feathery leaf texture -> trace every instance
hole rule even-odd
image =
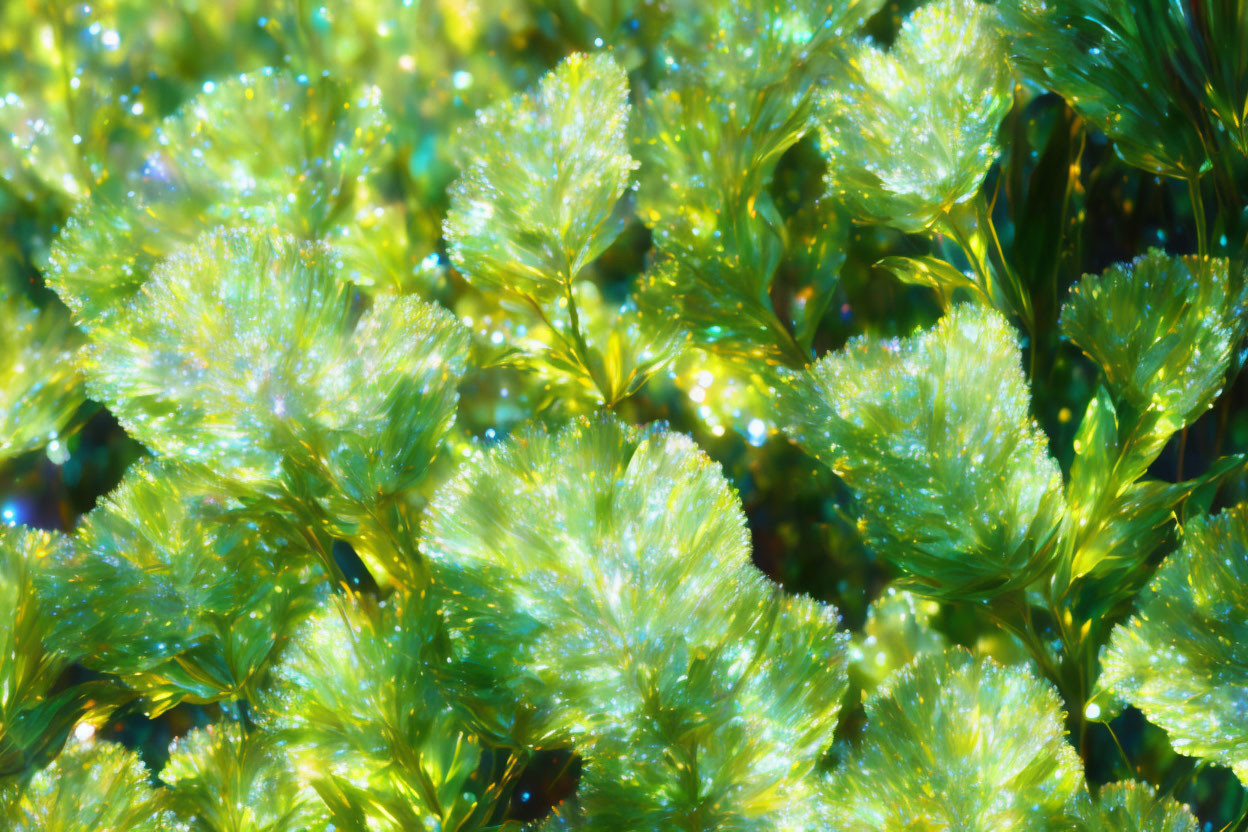
[[[111,187],[101,188],[81,202],[54,243],[47,279],[75,313],[78,324],[90,333],[97,327],[124,326],[129,301],[151,276],[158,262],[213,227],[252,224],[278,229],[304,239],[330,239],[339,246],[354,283],[364,284],[375,276],[352,269],[355,236],[363,232],[354,220],[362,186],[384,147],[386,128],[375,89],[356,93],[328,78],[310,81],[268,69],[205,85],[205,91],[160,125],[149,153]]]
[[[261,704],[262,722],[285,742],[298,768],[329,807],[337,827],[358,832],[457,829],[477,808],[468,780],[477,772],[480,749],[440,695],[432,665],[440,651],[435,643],[436,615],[427,598],[400,591],[381,603],[358,599],[332,599],[299,630]]]
[[[936,602],[890,586],[880,597],[870,604],[862,634],[854,636],[851,654],[856,681],[867,692],[877,687],[890,675],[924,655],[943,652],[948,645],[948,639],[931,625],[940,608]]]
[[[161,781],[169,787],[167,802],[172,815],[194,832],[327,832],[331,829],[324,805],[292,765],[284,743],[277,736],[253,729],[245,730],[236,722],[228,721],[193,730],[190,734],[174,741],[168,761],[160,773]]]
[[[0,818],[11,832],[86,832],[90,830],[124,830],[128,832],[171,832],[176,828],[164,805],[164,796],[149,785],[147,772],[136,753],[115,743],[74,740],[64,749],[50,766],[34,774],[28,781],[0,785]]]
[[[464,173],[451,190],[451,207],[444,226],[453,263],[471,279],[489,288],[512,291],[541,301],[563,294],[583,267],[597,258],[613,241],[623,226],[614,210],[637,163],[629,156],[625,134],[628,112],[628,76],[607,53],[593,55],[573,54],[543,78],[536,92],[511,99],[482,112],[474,124],[462,130],[459,139],[465,154]]]
[[[1129,164],[1154,173],[1186,179],[1198,177],[1208,165],[1206,142],[1214,133],[1200,107],[1208,106],[1223,119],[1232,136],[1245,148],[1242,115],[1246,74],[1233,66],[1243,52],[1244,11],[1240,4],[1187,0],[1006,0],[999,5],[1015,66],[1035,82],[1062,95],[1079,112],[1114,141],[1115,151]],[[1227,54],[1229,66],[1206,66],[1207,57]],[[1239,87],[1238,102],[1226,94]]]
[[[333,248],[251,230],[217,230],[163,261],[128,309],[124,334],[91,341],[83,359],[93,393],[108,404],[129,432],[152,449],[210,470],[232,486],[271,495],[289,491],[316,499],[347,534],[376,501],[409,488],[425,474],[454,418],[458,383],[467,362],[467,334],[449,313],[409,296],[376,295],[369,310],[358,316],[353,290]]]
[[[140,462],[131,467],[121,485],[83,520],[70,543],[46,559],[35,582],[50,625],[49,642],[67,653],[81,655],[88,668],[117,675],[147,698],[150,710],[158,713],[183,701],[200,702],[254,698],[263,674],[289,633],[314,608],[321,577],[298,534],[269,515],[249,516],[170,463]]]
[[[92,689],[82,686],[56,692],[56,682],[79,654],[62,652],[46,642],[52,621],[35,593],[34,583],[42,564],[67,544],[62,537],[39,531],[0,525],[0,779],[21,773],[29,765],[43,765],[56,754],[71,728],[89,708]]]
[[[911,13],[888,52],[862,42],[851,53],[844,74],[833,83],[820,102],[816,117],[822,146],[829,159],[828,188],[857,218],[891,225],[905,231],[918,231],[931,225],[949,208],[974,196],[999,152],[996,129],[1012,105],[1012,81],[998,32],[995,7],[972,0],[936,0]]]
[[[810,772],[831,734],[845,685],[846,639],[836,631],[836,612],[807,598],[785,596],[752,567],[739,502],[719,471],[686,437],[654,429],[642,431],[604,419],[576,421],[556,435],[531,431],[473,463],[440,491],[430,509],[421,548],[429,557],[448,626],[466,704],[486,734],[521,748],[571,740],[587,759],[575,825],[599,829],[784,828],[809,807]]]
[[[1138,707],[1150,720],[1167,731],[1176,751],[1232,767],[1242,782],[1248,783],[1248,723],[1243,708],[1248,682],[1248,599],[1243,588],[1248,584],[1248,506],[1242,505],[1184,524],[1182,548],[1164,561],[1142,594],[1136,616],[1116,627],[1102,655],[1102,674],[1097,687]]]
[[[0,284],[0,462],[43,446],[53,439],[83,401],[85,393],[75,361],[80,339],[62,309],[38,309],[16,293],[11,294]]]
[[[1198,823],[1187,807],[1166,796],[1160,796],[1146,784],[1130,781],[1124,781],[1104,786],[1093,803],[1089,803],[1086,822],[1087,832],[1198,832]]]
[[[1021,667],[1005,668],[988,659],[978,659],[961,647],[926,656],[892,676],[866,703],[867,725],[858,748],[831,773],[825,795],[828,825],[842,832],[890,832],[894,830],[963,830],[967,832],[1041,832],[1071,829],[1080,798],[1086,799],[1080,760],[1065,739],[1059,695],[1049,683],[1037,679]]]
[[[1232,274],[1227,259],[1170,256],[1156,248],[1128,264],[1111,265],[1101,276],[1089,275],[1072,288],[1061,314],[1061,330],[1100,366],[1112,391],[1140,414],[1150,413],[1157,423],[1157,453],[1170,434],[1189,424],[1210,407],[1222,388],[1232,355],[1248,327],[1244,319],[1248,302],[1248,286],[1239,274]]]
[[[1018,335],[1000,314],[984,307],[961,304],[930,329],[900,340],[857,337],[838,353],[828,355],[795,381],[784,400],[790,435],[843,479],[860,497],[868,542],[907,573],[918,591],[940,597],[978,600],[1026,585],[1046,570],[1056,552],[1055,537],[1064,507],[1062,478],[1042,433],[1029,412],[1029,391],[1022,371]]]

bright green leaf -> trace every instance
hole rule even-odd
[[[367,827],[340,826],[353,832],[390,832],[455,829],[477,808],[468,781],[477,772],[480,749],[438,693],[435,676],[435,614],[426,600],[400,591],[379,604],[363,599],[335,598],[312,618],[296,636],[261,706],[262,723],[281,735],[302,774],[334,810],[336,823],[344,816],[368,821]]]
[[[88,710],[97,686],[85,685],[65,690],[55,690],[59,677],[80,654],[63,652],[47,642],[53,621],[35,593],[35,581],[43,563],[51,559],[67,545],[63,538],[44,532],[0,525],[0,779],[22,773],[27,767],[44,765],[54,756],[72,727]]]
[[[1017,333],[999,314],[985,307],[957,306],[933,328],[902,340],[855,339],[842,351],[825,357],[797,380],[784,402],[791,436],[836,473],[859,495],[868,539],[880,554],[902,568],[923,593],[952,598],[983,598],[1026,585],[1047,570],[1056,551],[1055,538],[1064,503],[1061,474],[1030,411],[1029,390],[1023,374]]]
[[[176,467],[143,461],[132,467],[120,486],[83,520],[70,545],[46,558],[36,583],[51,626],[50,642],[79,656],[89,668],[117,675],[148,698],[152,712],[160,712],[183,701],[201,703],[222,700],[253,699],[274,654],[315,604],[316,588],[322,582],[304,542],[272,518],[249,515],[196,483]]]
[[[888,52],[864,42],[852,51],[843,77],[835,79],[822,100],[816,117],[823,149],[829,158],[828,189],[859,219],[891,225],[907,232],[928,228],[943,212],[975,195],[999,151],[995,132],[1012,105],[1012,81],[996,26],[996,7],[971,0],[934,0],[911,14]]]
[[[1244,335],[1248,289],[1240,276],[1231,274],[1228,260],[1215,258],[1173,257],[1155,249],[1130,263],[1111,266],[1100,276],[1089,275],[1073,287],[1060,315],[1062,331],[1100,366],[1113,393],[1136,412],[1141,436],[1131,438],[1139,458],[1132,466],[1141,473],[1158,453],[1171,433],[1191,423],[1210,406],[1222,389],[1232,355]]]
[[[453,263],[471,279],[493,289],[509,290],[541,301],[565,293],[579,272],[605,250],[623,228],[615,206],[627,189],[636,164],[629,155],[625,134],[628,112],[628,76],[607,53],[593,55],[573,54],[543,78],[536,92],[511,99],[481,113],[474,125],[461,131],[459,142],[465,154],[464,173],[451,190],[451,205],[444,228]]]
[[[1103,654],[1100,687],[1138,707],[1151,721],[1165,729],[1177,751],[1234,768],[1241,781],[1248,783],[1248,722],[1244,719],[1243,702],[1248,690],[1248,606],[1242,590],[1248,583],[1248,506],[1240,505],[1214,517],[1194,519],[1183,526],[1183,547],[1164,561],[1139,599],[1138,615],[1116,628]]]
[[[162,123],[140,168],[118,174],[118,183],[97,190],[79,206],[54,243],[47,277],[88,332],[125,317],[126,305],[146,282],[161,259],[215,226],[253,223],[290,233],[301,239],[333,239],[357,284],[383,281],[383,276],[353,269],[365,245],[359,238],[363,227],[354,217],[364,200],[359,195],[384,143],[386,129],[375,89],[356,93],[330,79],[299,80],[269,68],[205,86],[205,92]]]
[[[891,677],[866,703],[867,725],[853,753],[832,772],[825,798],[829,827],[844,832],[893,832],[897,830],[959,830],[967,832],[1056,832],[1073,828],[1072,811],[1084,792],[1080,761],[1065,737],[1058,691],[1021,667],[1006,668],[960,648],[924,657]]]
[[[1198,823],[1188,807],[1164,795],[1159,795],[1146,784],[1130,781],[1124,781],[1103,786],[1088,814],[1088,832],[1198,832]]]
[[[169,760],[160,773],[161,780],[169,787],[168,801],[172,814],[195,832],[327,832],[330,828],[325,809],[316,793],[293,768],[285,746],[273,735],[254,729],[244,731],[237,722],[225,722],[197,729],[172,743]]]
[[[94,341],[85,352],[84,362],[94,395],[105,401],[130,433],[152,449],[209,471],[234,488],[277,496],[287,491],[319,503],[342,535],[353,535],[379,502],[399,494],[423,478],[455,416],[456,387],[466,365],[467,335],[449,313],[410,297],[378,294],[361,317],[335,250],[254,231],[215,231],[163,262],[128,309],[124,334]],[[379,555],[386,570],[402,576],[412,564]]]
[[[421,547],[432,563],[452,639],[457,683],[483,731],[510,745],[530,746],[572,741],[587,759],[578,798],[581,824],[596,829],[770,828],[768,818],[800,818],[809,808],[809,774],[831,736],[845,683],[845,638],[836,631],[836,611],[806,598],[785,596],[752,567],[740,504],[717,467],[682,436],[657,430],[641,431],[608,420],[576,422],[555,436],[531,431],[465,468],[433,502]]]
[[[129,832],[163,832],[174,830],[172,819],[163,808],[163,796],[149,785],[149,776],[136,753],[117,744],[87,741],[82,743],[72,742],[49,767],[38,772],[27,783],[0,786],[0,825],[10,832],[80,832],[114,830]]]

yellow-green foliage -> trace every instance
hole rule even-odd
[[[1047,569],[1056,552],[1055,537],[1064,506],[1061,475],[1029,410],[1030,394],[1023,374],[1017,335],[1005,318],[983,307],[965,305],[955,308],[932,329],[898,341],[862,337],[818,362],[796,381],[785,406],[793,437],[856,491],[862,503],[868,539],[879,552],[902,568],[922,592],[949,598],[987,597],[1028,584]]]
[[[1116,628],[1102,658],[1104,670],[1098,685],[1141,709],[1150,720],[1165,729],[1177,751],[1231,766],[1242,781],[1248,781],[1248,726],[1242,716],[1243,691],[1248,682],[1243,655],[1248,641],[1248,617],[1244,613],[1243,588],[1248,570],[1248,506],[1240,505],[1211,518],[1198,518],[1184,525],[1183,548],[1165,560],[1142,594],[1137,615]]]
[[[805,598],[786,596],[752,567],[738,500],[716,467],[683,436],[656,430],[640,431],[608,419],[577,422],[555,435],[532,431],[473,463],[442,490],[432,507],[421,549],[429,556],[460,674],[455,689],[486,733],[516,746],[572,741],[588,760],[578,799],[587,829],[735,827],[753,829],[787,828],[809,810],[810,772],[831,735],[845,683],[845,638],[836,632],[836,611]]]
[[[1023,668],[1006,668],[961,649],[926,656],[889,678],[866,703],[867,725],[856,750],[832,773],[824,796],[830,828],[852,832],[884,832],[897,829],[960,830],[974,832],[1039,832],[1071,829],[1080,799],[1085,798],[1080,761],[1064,736],[1060,700],[1054,688]]]

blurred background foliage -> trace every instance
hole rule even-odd
[[[450,184],[458,175],[455,134],[479,109],[528,88],[569,53],[608,47],[629,74],[634,102],[660,85],[673,59],[663,35],[685,5],[675,0],[283,0],[103,0],[89,5],[58,0],[9,0],[0,7],[0,108],[47,107],[17,120],[28,129],[0,153],[0,278],[12,293],[57,316],[68,314],[42,280],[51,244],[77,198],[114,187],[110,177],[185,100],[232,75],[273,65],[315,78],[323,72],[378,86],[392,131],[365,225],[375,224],[381,270],[455,311],[473,329],[479,358],[503,340],[508,310],[470,285],[453,267],[441,231]],[[999,132],[1002,153],[982,186],[1000,241],[1033,294],[1036,339],[1024,344],[1033,366],[1033,410],[1062,469],[1069,472],[1075,430],[1097,383],[1096,368],[1057,332],[1058,307],[1072,282],[1157,247],[1178,255],[1197,251],[1192,194],[1187,183],[1127,165],[1107,136],[1087,123],[1057,95],[1020,82]],[[743,499],[756,565],[786,587],[834,603],[851,630],[872,632],[868,607],[896,575],[862,543],[855,500],[835,477],[760,418],[709,420],[701,403],[713,385],[690,385],[679,360],[616,407],[629,422],[667,421],[721,463]],[[53,441],[0,462],[0,515],[5,521],[68,531],[145,453],[101,404],[88,400],[77,407]],[[883,257],[937,255],[965,269],[973,266],[949,237],[845,223],[841,266],[822,310],[807,326],[815,355],[836,349],[858,334],[904,335],[935,322],[942,310],[932,292],[876,265]],[[1230,772],[1175,754],[1162,731],[1129,707],[1110,723],[1089,723],[1079,745],[1091,783],[1140,778],[1182,801],[1216,830],[1240,814],[1243,797]],[[593,406],[565,393],[558,382],[484,359],[461,385],[456,442],[496,443],[529,418],[555,423]],[[1235,372],[1215,406],[1170,441],[1149,472],[1171,483],[1200,474],[1218,457],[1248,451],[1248,376]],[[780,155],[768,190],[778,217],[787,222],[812,212],[824,191],[825,160],[809,132]],[[102,731],[136,750],[155,772],[164,765],[170,740],[210,720],[213,706],[181,704],[152,719],[123,710]],[[635,288],[655,255],[651,231],[633,215],[618,237],[586,271],[606,299],[619,303]],[[1216,181],[1202,180],[1223,211],[1207,243],[1211,254],[1238,257],[1243,225],[1236,186],[1248,182],[1244,156],[1224,153]],[[567,794],[578,766],[565,755],[543,754],[525,774],[510,812],[517,820],[533,817]],[[964,609],[923,602],[931,622],[947,642],[973,646],[1001,642],[990,651],[1006,657],[1021,651],[1010,639]],[[819,257],[783,257],[769,295],[778,318],[794,325],[814,283]],[[870,18],[865,29],[878,44],[889,44],[916,2],[893,0]],[[1224,482],[1210,503],[1215,509],[1248,498],[1243,473]],[[333,550],[340,566],[367,588],[371,576],[341,542]],[[93,679],[93,672],[75,664],[57,684]],[[840,732],[846,735],[863,717],[850,713]]]

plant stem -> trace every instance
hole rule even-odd
[[[1187,180],[1189,195],[1193,213],[1193,221],[1196,227],[1198,254],[1202,261],[1208,256],[1208,248],[1206,222],[1205,214],[1199,181],[1199,177],[1193,176]]]

